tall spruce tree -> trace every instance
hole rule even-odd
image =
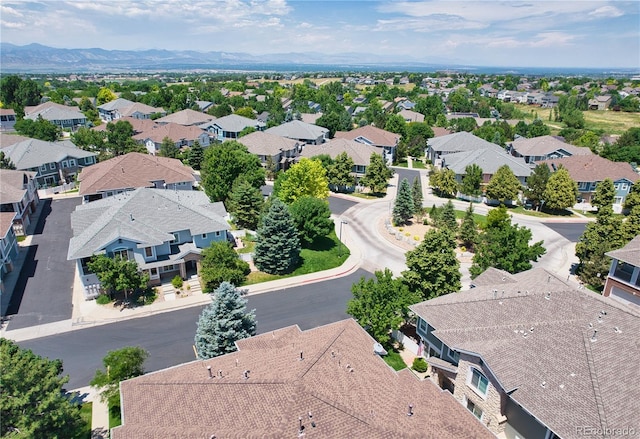
[[[410,220],[414,212],[414,207],[413,202],[412,191],[408,181],[405,177],[401,183],[397,194],[393,210],[393,221],[394,225],[404,225]]]
[[[414,213],[418,214],[422,211],[423,207],[422,205],[423,201],[423,194],[422,190],[420,176],[414,178],[411,191],[412,197],[413,199]]]
[[[229,197],[226,203],[228,209],[231,214],[236,225],[241,228],[255,230],[259,221],[261,210],[264,203],[264,199],[260,189],[256,188],[243,178],[238,178],[233,184]]]
[[[473,212],[473,204],[471,203],[466,211],[459,229],[458,234],[458,238],[467,249],[471,249],[475,246],[478,241],[478,233],[477,226]]]
[[[300,254],[301,246],[296,225],[286,205],[277,198],[273,198],[268,212],[264,217],[257,233],[254,255],[254,263],[259,270],[271,274],[284,274],[289,273],[297,267],[300,261]]]
[[[455,236],[457,234],[458,226],[456,218],[455,209],[453,204],[451,200],[448,201],[442,208],[440,213],[438,226],[447,229],[452,232]]]
[[[197,328],[195,336],[195,344],[199,359],[207,359],[226,354],[237,350],[235,343],[238,340],[250,337],[255,335],[256,329],[255,310],[247,312],[246,307],[247,300],[241,297],[243,293],[228,282],[223,282],[214,292],[212,296],[212,303],[205,307],[197,323]]]
[[[195,170],[200,170],[202,163],[204,159],[204,151],[199,141],[196,140],[189,150],[187,154],[188,160],[188,164]]]

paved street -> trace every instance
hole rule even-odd
[[[25,262],[12,295],[7,314],[11,316],[11,328],[16,329],[63,320],[71,318],[72,312],[72,292],[75,264],[71,261],[67,261],[67,249],[72,233],[70,225],[70,214],[81,201],[79,197],[64,199],[43,199],[42,212],[31,242]]]
[[[96,369],[101,368],[101,360],[108,351],[127,346],[141,346],[149,351],[150,355],[145,368],[150,372],[195,359],[192,347],[197,323],[202,307],[198,306],[131,320],[73,331],[62,334],[25,341],[18,343],[23,347],[31,349],[36,353],[51,358],[63,359],[64,373],[71,375],[67,388],[72,389],[88,385]],[[256,309],[257,329],[260,334],[297,323],[304,330],[347,318],[346,303],[351,297],[350,287],[363,276],[370,277],[370,273],[360,270],[350,275],[336,279],[248,297],[248,309]]]

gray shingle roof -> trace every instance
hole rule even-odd
[[[544,156],[558,150],[563,150],[572,155],[591,155],[593,154],[588,147],[578,147],[564,142],[550,135],[531,138],[521,138],[514,140],[511,144],[515,151],[524,156]]]
[[[51,102],[48,102],[37,106],[25,108],[25,118],[35,120],[40,116],[44,119],[49,121],[58,120],[86,119],[86,116],[76,107],[71,107]]]
[[[312,124],[306,123],[298,120],[294,120],[268,129],[265,132],[293,139],[297,139],[313,141],[327,135],[329,131],[328,129]]]
[[[78,206],[71,216],[71,224],[73,231],[73,236],[69,243],[68,260],[91,256],[102,251],[104,247],[115,239],[124,238],[148,246],[154,246],[173,239],[171,232],[189,230],[192,235],[228,230],[228,225],[225,219],[227,213],[222,203],[211,203],[205,193],[200,191],[176,191],[161,189],[140,188],[139,189]]]
[[[482,169],[484,174],[494,174],[501,166],[506,165],[510,168],[516,177],[528,177],[532,172],[531,168],[527,165],[524,159],[512,156],[499,146],[495,145],[498,148],[490,148],[447,154],[444,158],[447,168],[452,170],[458,175],[464,175],[466,167],[473,164],[477,165]]]
[[[640,267],[640,235],[634,238],[626,245],[623,248],[606,253],[606,255],[637,267]]]
[[[135,102],[122,98],[118,98],[114,100],[101,105],[97,107],[97,108],[109,111],[117,110],[122,108],[126,108],[132,106]]]
[[[457,152],[470,151],[482,149],[494,149],[498,148],[502,149],[501,147],[478,137],[465,131],[428,139],[428,147],[434,151],[452,153]]]
[[[34,172],[15,170],[0,169],[0,203],[2,204],[20,202],[23,198],[27,190],[24,186],[24,181],[25,177],[29,180],[33,179],[37,173]]]
[[[248,127],[256,127],[262,123],[256,120],[247,118],[236,114],[231,114],[197,126],[201,127],[199,128],[206,129],[216,126],[227,132],[234,132],[238,133]]]
[[[76,147],[71,141],[67,140],[59,142],[49,142],[35,139],[34,138],[8,146],[2,150],[9,157],[16,167],[16,169],[26,169],[35,168],[47,163],[59,162],[67,157],[76,158],[84,158],[98,155],[96,153],[85,151]]]
[[[299,147],[299,143],[297,140],[291,139],[261,131],[256,131],[240,138],[236,141],[246,146],[249,152],[256,155],[274,156],[278,154],[282,151],[288,151],[295,150]]]
[[[640,413],[637,402],[640,398],[638,359],[640,356],[640,315],[626,307],[592,292],[567,284],[553,274],[542,269],[534,269],[514,275],[517,282],[478,287],[464,292],[450,294],[411,306],[412,310],[435,328],[434,335],[453,349],[478,354],[492,371],[505,392],[510,392],[510,397],[564,439],[579,437],[575,425],[592,425],[600,428],[615,425],[640,426]],[[593,342],[594,328],[598,332]]]

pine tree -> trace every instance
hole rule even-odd
[[[414,212],[414,208],[411,188],[406,178],[404,178],[401,183],[397,194],[393,210],[393,221],[394,225],[404,225],[410,220]]]
[[[278,198],[274,198],[268,212],[263,219],[257,233],[254,255],[254,263],[259,270],[271,274],[284,274],[289,273],[295,269],[299,263],[301,247],[297,229],[288,208]]]
[[[15,170],[15,166],[8,156],[5,156],[4,152],[0,151],[0,169],[2,169]]]
[[[240,178],[233,183],[232,190],[226,203],[229,211],[232,215],[235,223],[238,227],[252,230],[256,229],[259,219],[261,210],[264,203],[263,195],[259,189],[254,187],[244,179]]]
[[[423,200],[423,196],[421,184],[420,177],[415,177],[413,181],[412,187],[411,191],[413,200],[414,212],[416,214],[422,213],[423,205],[422,207]]]
[[[441,295],[458,291],[461,287],[460,280],[461,276],[459,268],[460,264],[456,257],[454,250],[456,246],[454,235],[448,230],[438,230],[432,229],[426,233],[424,239],[417,248],[406,253],[406,262],[408,269],[402,273],[405,282],[411,291],[419,293],[423,299],[430,299]]]
[[[566,209],[571,207],[576,203],[578,191],[577,183],[572,179],[569,173],[562,165],[559,169],[550,176],[543,193],[544,207],[555,211]]]
[[[453,204],[450,199],[443,207],[440,213],[439,223],[439,227],[445,228],[452,232],[455,236],[457,232],[458,226],[456,218],[455,209]]]
[[[467,249],[472,249],[476,244],[478,240],[478,232],[473,211],[473,205],[470,203],[460,226],[458,234],[458,238]]]
[[[195,170],[201,170],[201,165],[204,159],[204,151],[199,141],[196,140],[189,150],[188,153],[188,162],[191,167]]]
[[[165,137],[162,142],[158,152],[159,155],[163,157],[176,158],[180,152],[180,148],[176,145],[174,141],[168,137]]]
[[[198,321],[195,337],[195,344],[199,359],[207,359],[226,354],[237,350],[235,341],[253,336],[256,330],[255,309],[247,313],[246,306],[247,300],[240,297],[244,292],[237,289],[230,282],[224,282],[213,292],[212,303],[205,307]]]
[[[630,211],[636,206],[640,206],[640,178],[632,186],[628,194],[625,199],[624,205],[624,209]]]

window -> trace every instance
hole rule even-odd
[[[419,328],[424,331],[426,331],[427,330],[427,326],[425,321],[423,319],[419,319]]]
[[[482,420],[482,417],[483,413],[481,409],[477,407],[477,405],[472,401],[468,399],[467,400],[466,408],[476,417],[480,420]]]
[[[68,163],[65,159],[65,161],[62,161],[62,166],[63,168],[67,168],[68,167]]]
[[[50,163],[49,166],[50,170],[55,170],[56,168],[56,163]]]
[[[126,249],[117,249],[113,251],[114,257],[115,258],[119,258],[125,260],[129,260],[128,254],[128,250]]]
[[[207,238],[207,234],[205,233],[204,233],[201,235],[203,239],[206,239]]]
[[[40,170],[44,172],[45,170],[46,172],[47,168],[46,164],[44,164],[40,166]]]
[[[179,234],[177,233],[173,233],[173,239],[169,242],[174,243],[178,243],[179,239]]]
[[[155,279],[159,278],[159,276],[158,269],[154,267],[149,270],[150,277],[151,279]]]
[[[76,164],[75,159],[69,159],[68,162],[70,167],[72,167],[76,166]]]
[[[145,247],[145,257],[149,258],[153,257],[153,248],[151,247]]]
[[[215,237],[216,236],[220,236],[221,232],[220,231],[216,231]]]
[[[468,385],[482,397],[486,397],[488,389],[488,384],[489,384],[488,380],[481,372],[476,369],[472,367],[471,369],[471,373],[468,379]]]

